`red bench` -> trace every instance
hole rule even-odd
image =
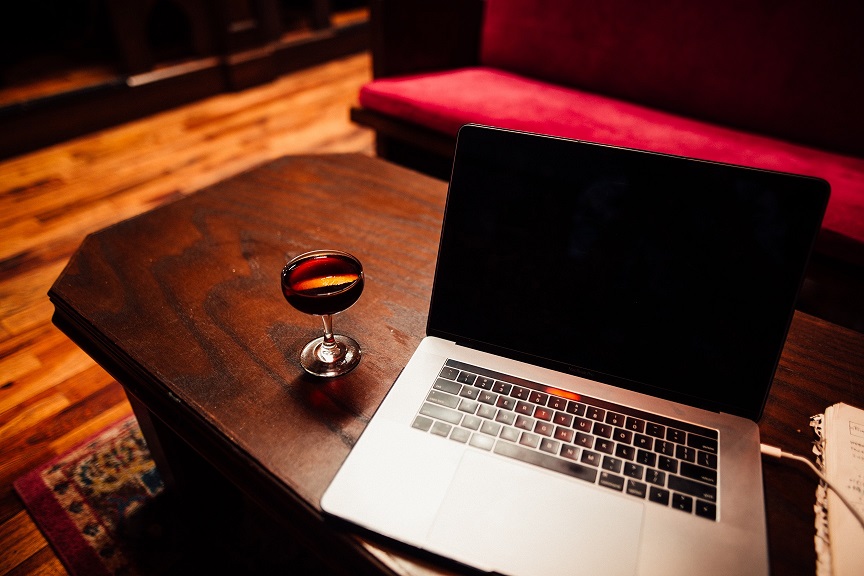
[[[864,325],[864,247],[864,33],[864,3],[852,1],[816,2],[809,0],[708,0],[699,3],[682,0],[447,0],[418,2],[372,1],[372,45],[374,80],[363,87],[351,119],[375,129],[378,155],[447,179],[457,130],[462,124],[473,122],[769,169],[819,176],[830,182],[832,194],[802,298],[801,308],[862,331]],[[825,307],[844,308],[836,317]]]

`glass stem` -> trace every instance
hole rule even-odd
[[[331,363],[340,359],[344,353],[342,349],[337,343],[333,335],[332,322],[332,315],[326,314],[321,316],[324,327],[324,338],[322,343],[319,348],[318,353],[319,359],[324,362]]]

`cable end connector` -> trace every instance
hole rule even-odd
[[[760,445],[760,449],[762,454],[768,456],[778,459],[782,459],[783,453],[780,448],[762,443]]]

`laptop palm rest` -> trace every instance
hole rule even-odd
[[[573,481],[548,472],[540,475],[535,469],[472,450],[465,453],[431,529],[427,548],[445,550],[450,555],[476,565],[494,559],[496,564],[486,569],[508,574],[572,574],[576,566],[585,574],[631,575],[636,573],[644,504],[613,494],[605,494],[586,486],[584,490],[574,490]],[[578,542],[578,552],[572,552]]]

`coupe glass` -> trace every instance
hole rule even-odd
[[[347,336],[334,334],[332,327],[332,316],[347,309],[357,301],[363,291],[364,277],[362,266],[358,259],[348,253],[337,250],[315,250],[298,255],[286,264],[281,273],[281,285],[284,297],[295,309],[306,314],[321,316],[324,328],[324,335],[309,342],[301,352],[300,363],[306,371],[316,376],[331,377],[345,374],[357,366],[361,357],[361,348],[355,340]]]

